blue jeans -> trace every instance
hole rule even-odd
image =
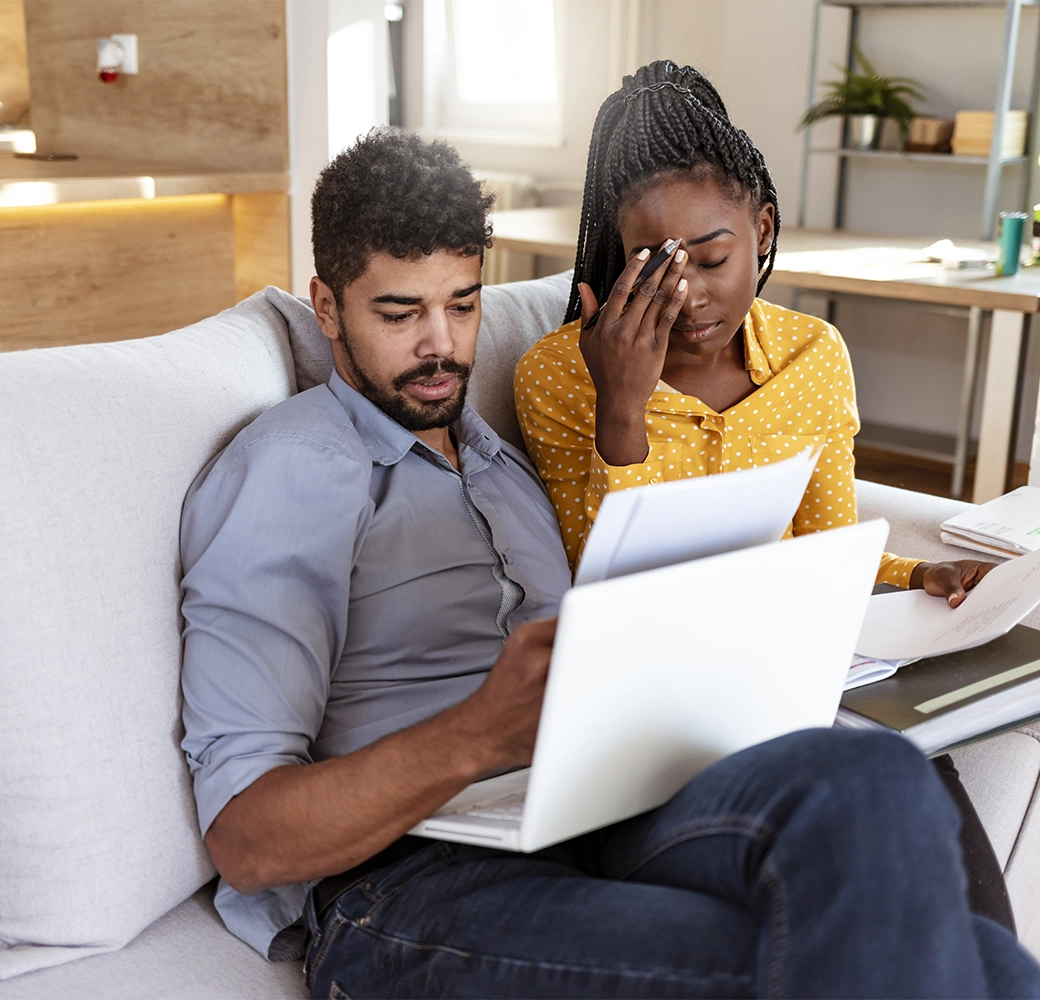
[[[309,899],[308,985],[313,997],[1040,997],[1040,969],[1004,927],[969,912],[953,804],[926,758],[898,735],[810,729],[732,755],[703,772],[659,809],[531,855],[437,842],[365,876],[327,908],[321,926]]]

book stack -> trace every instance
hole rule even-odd
[[[941,539],[947,543],[1000,558],[1006,558],[1023,555],[1040,550],[1040,487],[1024,486],[980,506],[974,506],[942,523],[940,527]]]
[[[969,156],[989,156],[992,141],[995,115],[993,111],[957,111],[955,119],[955,124],[951,143],[954,155]],[[1024,155],[1026,138],[1027,114],[1026,110],[1009,110],[1005,118],[1000,155],[1004,160]]]
[[[965,650],[922,660],[906,667],[886,680],[845,693],[834,724],[838,726],[857,729],[893,729],[909,739],[928,755],[936,754],[1016,727],[1040,716],[1040,631],[1019,624],[1002,637],[976,649]]]

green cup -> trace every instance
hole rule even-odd
[[[1026,213],[1020,212],[1001,212],[1000,217],[998,239],[998,259],[996,265],[996,274],[1001,277],[1016,274],[1019,268]]]

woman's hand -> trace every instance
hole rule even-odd
[[[596,449],[609,465],[622,466],[644,462],[648,452],[645,419],[646,405],[661,376],[671,328],[686,298],[687,282],[682,277],[687,254],[680,249],[636,289],[626,309],[626,304],[640,272],[650,255],[648,249],[635,256],[617,280],[594,328],[589,331],[584,327],[599,307],[591,287],[583,283],[579,285],[583,325],[579,345],[596,390]]]
[[[918,564],[912,572],[909,587],[913,589],[924,589],[928,594],[944,597],[951,608],[955,608],[961,604],[967,595],[996,564],[974,560],[956,561]]]

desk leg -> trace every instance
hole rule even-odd
[[[951,496],[960,500],[964,490],[964,477],[971,430],[974,396],[976,385],[979,340],[981,331],[982,311],[980,307],[974,306],[969,310],[963,379],[951,488]]]
[[[972,500],[976,503],[982,503],[1005,493],[1014,417],[1018,363],[1025,319],[1023,313],[1007,310],[993,310],[989,344],[986,359],[986,371],[981,408],[980,428]]]
[[[1038,397],[1032,440],[1028,477],[1027,481],[1029,486],[1040,486],[1040,397]],[[1036,336],[1035,332],[1031,331],[1030,336]]]

